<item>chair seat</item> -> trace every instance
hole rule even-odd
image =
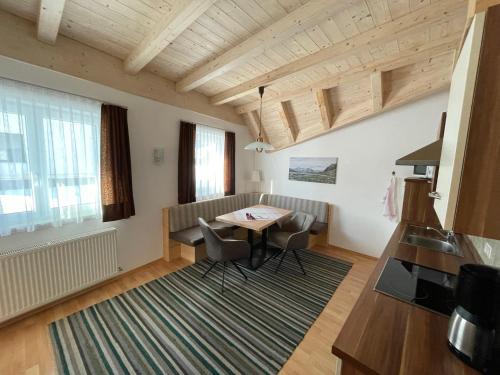
[[[199,226],[189,228],[179,231],[170,233],[170,239],[183,243],[190,246],[196,246],[204,243],[203,235]],[[213,221],[208,223],[212,228],[217,229],[225,229],[223,228],[234,229],[235,226],[217,221]]]

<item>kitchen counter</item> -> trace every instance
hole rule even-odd
[[[399,223],[360,296],[344,325],[332,348],[332,353],[341,358],[343,374],[420,374],[479,374],[455,357],[448,349],[447,338],[448,318],[443,316],[403,302],[375,291],[374,287],[388,257],[394,257],[421,265],[450,273],[457,274],[462,263],[480,263],[479,257],[468,240],[457,234],[457,240],[465,253],[463,258],[419,247],[398,243],[406,227],[406,223]]]

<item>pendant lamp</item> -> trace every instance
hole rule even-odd
[[[271,144],[264,142],[264,141],[261,134],[262,130],[262,99],[264,92],[265,87],[261,86],[260,88],[259,86],[260,104],[259,127],[259,132],[258,137],[255,142],[253,142],[247,145],[244,149],[247,150],[256,151],[259,153],[264,152],[262,151],[274,150],[273,146]]]

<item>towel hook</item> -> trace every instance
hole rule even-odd
[[[396,172],[394,171],[392,171],[392,176],[395,176],[396,174]]]

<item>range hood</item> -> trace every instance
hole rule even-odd
[[[396,165],[426,166],[438,166],[440,161],[442,145],[443,140],[440,139],[411,153],[401,158],[396,161]]]

